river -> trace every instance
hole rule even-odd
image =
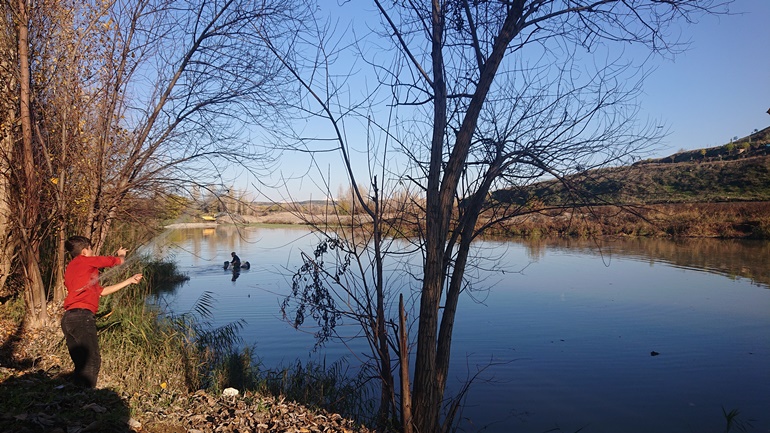
[[[579,431],[586,433],[633,432],[724,432],[726,411],[737,409],[748,431],[769,432],[770,424],[770,242],[636,239],[607,241],[485,241],[475,244],[479,265],[472,274],[475,286],[462,296],[455,327],[449,389],[455,392],[468,378],[480,372],[470,388],[461,416],[460,431],[509,432]],[[344,356],[352,366],[364,346],[332,344],[315,351],[312,330],[298,332],[283,320],[278,306],[291,287],[291,276],[301,264],[300,251],[311,252],[318,240],[306,228],[222,227],[176,229],[163,234],[161,252],[174,259],[191,280],[159,299],[171,312],[187,312],[205,291],[215,296],[214,325],[244,320],[241,335],[245,344],[252,345],[266,368],[309,359],[331,362]],[[222,266],[233,250],[252,265],[236,278]],[[404,291],[417,285],[406,282]]]

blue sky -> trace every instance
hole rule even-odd
[[[645,94],[640,102],[645,113],[669,126],[671,133],[665,141],[666,147],[658,151],[658,156],[664,156],[682,149],[693,149],[723,145],[735,136],[744,137],[754,130],[770,126],[770,115],[766,113],[770,106],[770,0],[738,0],[731,7],[731,16],[705,16],[697,23],[683,28],[683,38],[690,41],[690,48],[672,61],[661,62],[658,68],[644,83]]]
[[[643,93],[639,99],[641,124],[648,120],[666,127],[669,133],[658,148],[644,157],[662,157],[684,150],[718,146],[728,143],[733,136],[744,137],[754,130],[770,127],[770,54],[770,0],[736,0],[730,7],[730,15],[702,16],[697,23],[680,23],[681,41],[690,43],[688,49],[673,59],[654,59],[651,64],[656,67],[644,82]],[[323,198],[323,194],[306,178],[292,182],[290,190],[293,199]],[[345,3],[342,10],[332,7],[335,16],[343,22],[351,19],[355,22],[359,13],[369,13],[372,7],[369,3]],[[346,184],[339,157],[329,155],[328,164],[329,172],[333,174],[331,193],[337,195],[340,184]],[[303,174],[307,166],[298,162],[296,154],[280,163],[283,174],[289,176]],[[287,196],[261,190],[273,199],[280,200]]]

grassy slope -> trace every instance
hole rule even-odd
[[[581,195],[596,203],[652,204],[659,203],[707,203],[731,201],[770,201],[770,126],[749,136],[718,147],[681,152],[664,158],[645,160],[630,166],[600,169],[573,176],[568,179]],[[501,191],[494,193],[494,197],[501,202],[523,202],[536,198],[546,204],[556,204],[574,201],[566,195],[566,190],[553,180],[534,185],[525,192]]]

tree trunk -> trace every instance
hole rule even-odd
[[[436,345],[439,303],[443,284],[443,262],[447,223],[442,208],[440,189],[444,138],[446,122],[446,86],[443,71],[443,59],[442,46],[444,21],[440,1],[434,0],[432,4],[432,52],[434,104],[433,130],[426,196],[426,228],[424,277],[420,302],[420,315],[418,321],[418,329],[413,401],[413,416],[415,429],[419,432],[436,432],[438,427],[439,408],[442,397],[436,384]]]
[[[8,177],[3,173],[0,177],[0,288],[4,287],[6,281],[10,273],[14,249],[14,244],[12,236],[11,227],[13,223],[11,209],[10,205],[11,201],[9,183]],[[9,126],[4,124],[0,133],[3,137],[0,141],[0,172],[7,174],[12,162],[12,136],[10,132],[10,125],[15,118],[13,110],[9,110],[8,119]]]
[[[22,132],[22,187],[19,213],[20,217],[20,247],[25,276],[24,289],[28,324],[32,327],[39,327],[47,324],[47,314],[45,288],[39,266],[39,250],[40,242],[36,238],[40,206],[40,197],[36,182],[37,178],[35,167],[32,133],[30,74],[28,29],[29,23],[28,9],[25,0],[18,0],[18,31],[19,75],[20,79],[19,94],[20,105],[19,109]]]
[[[424,279],[421,297],[414,393],[414,414],[416,430],[420,432],[434,432],[439,430],[440,406],[443,400],[446,380],[445,373],[449,363],[452,334],[438,335],[439,310],[442,291],[451,263],[451,247],[447,248],[446,244],[458,183],[465,166],[472,138],[482,108],[509,43],[519,30],[517,26],[523,10],[523,0],[516,0],[508,11],[490,56],[480,67],[479,81],[467,109],[460,129],[456,135],[449,159],[443,164],[443,146],[446,135],[446,116],[447,98],[442,49],[444,20],[440,2],[433,0],[433,12],[432,56],[434,104],[433,132],[426,198],[427,202]],[[448,325],[454,322],[455,308],[443,311],[442,321]],[[453,284],[460,284],[465,264],[461,263],[463,268],[456,272],[460,279]]]
[[[46,327],[49,323],[49,318],[47,310],[47,300],[45,295],[44,284],[40,270],[38,260],[36,256],[32,250],[27,249],[22,251],[22,258],[25,274],[25,284],[24,297],[26,309],[26,322],[29,327],[34,328]]]
[[[64,267],[66,251],[64,245],[66,238],[64,223],[63,220],[59,222],[57,243],[56,262],[54,272],[53,303],[56,307],[62,305],[66,296],[66,289],[64,285]]]
[[[57,217],[57,227],[58,237],[57,241],[56,262],[54,270],[53,304],[57,306],[62,305],[66,295],[66,289],[64,285],[64,278],[65,248],[64,246],[66,238],[66,204],[64,201],[65,172],[64,168],[68,165],[67,160],[68,136],[67,131],[68,109],[65,107],[62,122],[61,143],[60,141],[61,154],[60,158],[61,168],[58,175],[56,189]]]
[[[381,381],[380,425],[385,425],[389,418],[395,402],[395,383],[391,367],[390,351],[388,345],[388,337],[386,329],[384,281],[383,258],[381,250],[382,238],[382,224],[379,191],[376,176],[374,182],[374,206],[373,217],[376,278],[376,332],[379,356]]]
[[[406,315],[403,298],[403,294],[400,294],[399,299],[399,350],[401,396],[402,433],[413,433],[411,405],[409,365],[408,331],[406,325]]]
[[[11,72],[14,68],[12,60],[16,58],[14,45],[11,40],[11,35],[4,31],[0,36],[0,78],[0,138],[0,179],[0,288],[4,287],[6,281],[10,273],[13,256],[13,241],[11,235],[11,226],[14,222],[12,218],[11,205],[11,193],[9,173],[13,163],[13,128],[16,122],[16,110],[13,102],[13,94],[17,92],[16,87],[17,82]],[[9,24],[4,16],[4,25]]]

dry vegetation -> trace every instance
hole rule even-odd
[[[35,330],[23,327],[23,306],[20,300],[3,295],[0,299],[0,353],[0,431],[22,433],[43,432],[137,432],[160,433],[219,432],[356,432],[367,433],[371,431],[352,421],[313,405],[303,405],[278,393],[274,395],[268,385],[262,383],[258,391],[242,391],[236,396],[225,396],[222,391],[228,384],[228,378],[215,373],[217,383],[202,390],[199,383],[191,384],[186,361],[199,362],[204,360],[194,348],[185,347],[185,339],[173,328],[158,325],[154,313],[136,311],[137,304],[124,304],[98,319],[102,349],[102,368],[98,389],[86,389],[73,385],[67,378],[73,366],[65,347],[61,330],[56,324]],[[54,321],[60,319],[61,311],[50,311]]]
[[[489,234],[530,237],[555,237],[623,236],[676,237],[742,238],[755,239],[770,239],[770,202],[696,203],[662,204],[639,206],[605,206],[578,208],[567,211],[545,211],[515,218],[492,228]]]
[[[526,214],[502,222],[492,223],[486,234],[494,236],[535,237],[641,236],[646,237],[689,237],[770,239],[770,201],[749,202],[683,203],[618,206],[610,205],[563,209],[527,210]],[[245,222],[259,224],[288,224],[339,225],[361,227],[367,227],[367,219],[361,215],[332,218],[316,214],[298,214],[282,211],[259,217],[247,217]],[[386,217],[394,229],[391,234],[398,236],[408,236],[417,233],[416,219],[406,219],[392,215]],[[480,218],[479,224],[489,224],[493,214],[489,212]]]

